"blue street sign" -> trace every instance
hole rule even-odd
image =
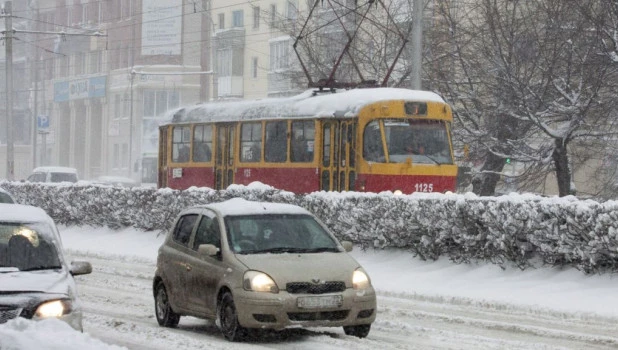
[[[49,116],[45,115],[38,115],[37,118],[37,126],[38,130],[47,130],[49,127]]]

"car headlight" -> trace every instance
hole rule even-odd
[[[248,271],[244,273],[243,284],[243,288],[246,290],[258,292],[263,292],[278,293],[279,291],[278,287],[271,277],[266,274],[262,272],[256,271]]]
[[[42,304],[38,307],[35,313],[35,317],[41,318],[60,317],[71,312],[72,310],[72,303],[68,300],[56,300],[52,301],[49,301]]]
[[[371,283],[367,274],[361,269],[356,269],[358,270],[355,270],[352,277],[353,287],[355,289],[365,289],[371,286]]]

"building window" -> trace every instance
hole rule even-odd
[[[122,11],[123,1],[121,0],[116,0],[115,3],[114,14],[113,19],[114,21],[118,21],[122,19]]]
[[[88,22],[89,17],[88,15],[89,9],[91,4],[90,4],[87,3],[82,5],[82,18],[81,23],[87,24]]]
[[[270,7],[270,28],[275,28],[276,23],[277,9],[276,4],[271,4]]]
[[[289,38],[285,40],[278,40],[270,42],[270,71],[284,70],[289,68],[290,41]]]
[[[241,127],[241,153],[240,157],[242,162],[259,162],[261,158],[262,140],[262,123],[244,123]]]
[[[121,113],[122,99],[120,94],[115,94],[114,97],[114,114],[112,117],[112,119],[116,120],[121,118]]]
[[[257,57],[253,57],[252,60],[252,76],[253,78],[257,78],[258,76],[258,59]]]
[[[260,19],[260,8],[259,6],[255,6],[254,8],[253,6],[253,29],[259,29]]]
[[[113,155],[113,161],[112,161],[114,170],[115,169],[119,169],[121,167],[120,160],[120,145],[118,144],[114,144]]]
[[[218,20],[219,24],[218,28],[221,29],[225,29],[225,15],[222,13],[221,12],[218,16]]]
[[[89,73],[97,73],[101,72],[101,51],[92,51],[90,54],[90,64]]]
[[[130,18],[132,14],[132,10],[133,0],[121,0],[121,17],[124,18]]]
[[[221,50],[217,50],[217,63],[217,75],[220,77],[226,77],[232,75],[232,49],[223,49]]]
[[[67,77],[68,75],[68,68],[70,64],[69,62],[70,60],[69,56],[63,56],[65,57],[60,57],[57,61],[58,71],[57,69],[58,75],[57,73],[58,77]]]
[[[85,73],[86,63],[86,55],[82,52],[75,54],[75,67],[74,74],[77,75],[81,75]]]
[[[128,144],[124,143],[123,145],[122,143],[122,155],[121,153],[122,161],[122,168],[124,169],[128,168],[129,164],[129,149]]]
[[[103,16],[104,15],[103,6],[104,6],[102,2],[98,2],[96,15],[95,19],[96,18],[97,23],[102,23],[104,19]]]
[[[232,27],[236,28],[241,27],[243,27],[243,11],[241,10],[237,10],[232,12]]]
[[[286,16],[287,20],[291,21],[295,21],[297,19],[298,15],[298,0],[288,0],[287,3],[287,11]]]
[[[132,106],[131,101],[131,97],[130,92],[125,92],[123,98],[123,116],[124,118],[128,118],[131,114],[131,108]]]
[[[143,112],[144,118],[154,118],[162,115],[170,109],[178,107],[180,103],[179,93],[178,91],[156,90],[144,90],[143,107]]]

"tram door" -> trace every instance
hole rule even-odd
[[[234,182],[234,124],[217,125],[217,138],[215,156],[215,189],[219,190],[224,189]]]
[[[158,177],[157,184],[159,189],[168,186],[167,178],[168,180],[168,163],[167,165],[168,156],[167,152],[168,148],[168,133],[169,127],[161,127],[159,130],[159,144],[158,167]]]
[[[355,168],[356,124],[351,121],[324,121],[322,129],[322,136],[321,183],[321,189],[327,191],[343,191],[354,190],[354,182],[356,177]]]

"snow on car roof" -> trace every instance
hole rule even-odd
[[[206,122],[260,119],[291,118],[289,117],[306,118],[351,117],[357,114],[359,110],[368,104],[383,101],[395,100],[445,102],[440,96],[434,92],[396,88],[372,88],[368,89],[343,90],[333,93],[325,93],[314,95],[314,90],[308,90],[301,94],[295,96],[282,98],[270,98],[255,100],[242,100],[199,104],[192,106],[179,108],[172,112],[167,123],[181,123],[197,121]]]
[[[15,204],[6,204],[0,203],[0,221],[9,222],[53,222],[52,220],[43,209],[37,207],[25,205]]]
[[[43,167],[38,167],[33,170],[33,172],[48,172],[67,173],[77,173],[77,169],[68,167],[52,166],[47,166]]]
[[[212,208],[224,216],[254,215],[257,214],[310,214],[306,209],[292,204],[277,203],[250,201],[240,198],[235,198],[222,202],[210,204],[202,207]]]

